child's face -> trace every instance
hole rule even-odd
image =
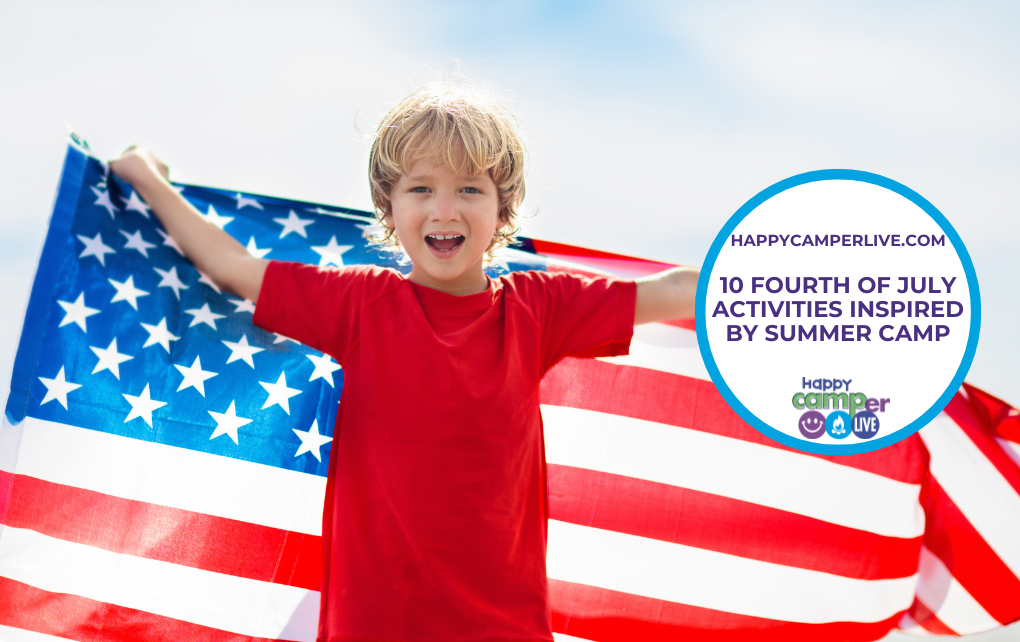
[[[444,165],[433,165],[425,161],[418,161],[394,185],[391,195],[391,213],[384,218],[385,225],[395,228],[400,242],[414,264],[409,279],[424,286],[458,295],[475,293],[485,289],[486,281],[482,270],[484,254],[492,240],[498,225],[498,190],[487,171],[473,176],[456,172]]]

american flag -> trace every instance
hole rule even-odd
[[[221,291],[186,261],[143,202],[75,139],[69,147],[49,231],[27,312],[0,437],[0,640],[314,640],[317,626],[321,515],[332,428],[344,374],[332,358],[251,325],[253,304]],[[1020,618],[1020,417],[1014,408],[966,384],[932,425],[896,445],[858,456],[818,456],[791,450],[760,435],[737,417],[713,387],[701,360],[692,323],[639,325],[628,357],[564,361],[546,376],[541,390],[549,484],[548,568],[555,635],[559,640],[790,639],[875,640],[896,628],[918,634],[962,634],[992,629]],[[204,215],[262,257],[339,266],[371,262],[406,271],[409,266],[366,245],[362,231],[372,220],[363,212],[182,184],[182,192]],[[527,269],[642,276],[668,265],[526,238],[488,267],[490,275]]]

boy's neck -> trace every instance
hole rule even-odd
[[[489,289],[489,280],[480,268],[476,271],[472,270],[452,280],[443,280],[437,279],[425,272],[412,267],[412,271],[407,278],[415,284],[455,296],[467,296],[480,293]]]

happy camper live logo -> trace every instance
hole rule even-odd
[[[827,433],[831,438],[839,440],[845,439],[852,435],[859,440],[869,440],[878,434],[880,427],[879,414],[884,413],[891,402],[891,398],[872,397],[862,392],[851,391],[852,379],[824,378],[810,379],[802,376],[801,389],[791,397],[794,409],[806,411],[798,419],[799,432],[807,439],[814,440]]]

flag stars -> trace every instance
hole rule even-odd
[[[218,375],[218,373],[202,370],[199,356],[197,356],[191,367],[174,364],[174,367],[180,371],[184,378],[177,390],[178,393],[187,388],[192,387],[196,389],[204,398],[205,395],[204,382],[209,379]]]
[[[250,237],[250,239],[247,244],[246,249],[248,253],[255,257],[260,259],[265,257],[271,250],[271,248],[265,248],[261,249],[257,247],[254,237]]]
[[[222,294],[221,288],[214,283],[214,282],[208,275],[201,271],[198,271],[200,275],[199,282],[204,284],[208,286],[218,294]]]
[[[95,237],[91,239],[82,235],[77,235],[77,237],[85,246],[82,252],[79,256],[79,260],[90,256],[94,256],[105,268],[105,254],[117,253],[114,249],[104,244],[101,237],[101,234],[97,233]]]
[[[234,313],[239,313],[246,312],[254,314],[255,310],[255,304],[249,300],[243,299],[237,300],[228,300],[228,302],[234,305],[235,309]]]
[[[229,436],[236,445],[238,441],[237,429],[252,422],[254,420],[237,416],[235,406],[233,399],[225,413],[219,413],[212,411],[207,411],[210,416],[216,421],[217,425],[214,431],[210,437],[210,441],[218,436],[223,435]]]
[[[234,220],[233,217],[228,217],[218,214],[211,204],[206,214],[201,215],[203,219],[223,230],[227,224]]]
[[[176,265],[167,272],[158,268],[152,268],[162,277],[158,287],[168,287],[172,289],[177,299],[180,300],[180,290],[184,289],[188,289],[189,286],[185,285],[179,278],[176,269]]]
[[[276,383],[259,382],[262,387],[270,394],[261,409],[269,408],[273,405],[279,405],[289,416],[289,399],[301,393],[300,390],[287,387],[285,373],[282,372]]]
[[[201,307],[202,308],[186,310],[184,312],[194,317],[188,327],[192,327],[200,323],[204,323],[214,330],[217,330],[216,323],[217,319],[225,318],[225,315],[214,313],[210,310],[208,302]]]
[[[263,209],[262,205],[255,199],[244,196],[240,193],[236,193],[235,199],[237,202],[237,209],[239,210],[245,207],[250,206],[260,210]]]
[[[51,379],[40,377],[39,378],[48,391],[39,405],[44,405],[51,401],[56,400],[66,409],[68,408],[67,399],[67,394],[82,387],[82,385],[66,381],[65,374],[65,369],[63,365],[55,378]]]
[[[99,313],[99,309],[94,309],[86,306],[84,302],[84,292],[81,292],[73,304],[63,301],[56,301],[65,311],[65,315],[58,327],[62,327],[75,322],[83,331],[87,332],[86,318]]]
[[[143,348],[158,344],[164,348],[169,355],[170,349],[169,342],[179,340],[180,337],[175,336],[168,331],[165,317],[156,325],[141,323],[142,327],[149,333],[149,337],[144,344]]]
[[[232,351],[226,363],[230,363],[241,360],[253,368],[255,367],[253,360],[253,355],[266,350],[263,348],[257,347],[249,345],[246,335],[242,335],[241,339],[237,342],[221,341]]]
[[[146,258],[148,258],[148,249],[155,248],[157,245],[147,242],[142,238],[140,229],[133,233],[129,233],[121,229],[120,232],[127,240],[123,249],[132,249],[136,250]]]
[[[135,211],[147,218],[149,218],[149,213],[150,209],[141,199],[134,190],[124,206],[125,211]]]
[[[92,372],[93,375],[104,370],[109,370],[119,381],[120,377],[119,370],[119,365],[124,362],[133,358],[133,357],[118,352],[116,336],[106,349],[99,348],[90,346],[90,350],[92,350],[99,359]]]
[[[318,253],[320,257],[318,265],[321,267],[332,265],[343,267],[342,255],[354,246],[348,245],[338,245],[334,234],[331,238],[328,244],[324,246],[312,246],[312,250]]]
[[[117,291],[111,302],[126,301],[136,310],[138,309],[137,303],[137,299],[143,296],[147,296],[149,293],[135,287],[133,281],[133,275],[130,275],[125,282],[119,282],[112,279],[107,279]]]
[[[283,226],[282,230],[279,237],[281,239],[293,232],[307,239],[307,233],[305,228],[316,221],[312,219],[300,219],[293,210],[289,210],[288,218],[274,218],[273,221]]]
[[[273,344],[277,344],[282,343],[286,341],[290,341],[295,343],[301,346],[301,342],[289,337],[283,335],[278,333],[273,333],[276,338],[274,339]]]
[[[318,356],[309,354],[305,356],[314,363],[314,370],[308,382],[310,382],[318,378],[322,378],[332,387],[334,387],[333,374],[336,370],[340,370],[341,366],[335,362],[332,358],[327,355]]]
[[[109,189],[99,189],[93,186],[91,189],[97,197],[97,199],[94,204],[106,208],[112,219],[115,218],[115,214],[118,210],[117,206],[110,200]],[[105,188],[105,184],[100,186]]]
[[[166,402],[151,399],[148,382],[140,396],[134,396],[123,393],[123,396],[131,406],[131,410],[124,421],[125,424],[136,418],[142,418],[152,428],[152,412],[166,405]]]
[[[156,230],[158,234],[162,237],[163,241],[163,245],[167,246],[176,251],[179,255],[184,256],[183,252],[170,235],[161,229],[157,228]]]
[[[300,431],[296,429],[291,429],[301,441],[301,443],[295,455],[295,459],[305,453],[311,453],[320,463],[322,460],[320,450],[322,446],[332,441],[332,438],[320,434],[318,429],[317,420],[313,420],[313,423],[308,431]]]

